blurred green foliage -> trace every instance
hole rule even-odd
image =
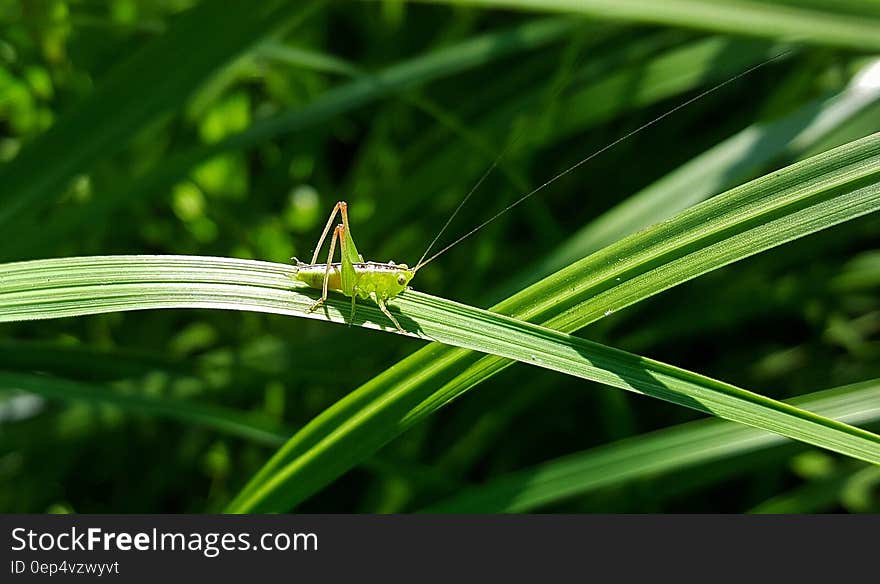
[[[349,201],[355,239],[367,259],[415,262],[446,217],[501,151],[504,157],[451,227],[450,241],[531,188],[678,104],[782,50],[789,38],[725,36],[723,21],[656,25],[648,13],[632,21],[399,2],[270,3],[250,17],[191,0],[16,0],[0,6],[0,260],[119,253],[198,254],[286,261],[292,256],[309,257],[328,210],[339,198]],[[3,325],[0,329],[0,510],[14,512],[197,512],[221,510],[290,433],[421,344],[397,336],[269,315],[200,310],[132,313]],[[853,77],[866,70],[877,47],[805,37],[790,55],[697,101],[567,176],[421,271],[413,287],[482,307],[598,248],[737,184],[807,155],[879,130],[878,73],[854,89]],[[581,333],[594,339],[783,399],[880,376],[879,217],[867,216],[712,273],[603,319]],[[463,489],[555,458],[690,421],[695,413],[517,364],[414,428],[298,508],[303,511],[409,511],[428,507]],[[563,511],[880,511],[880,485],[875,470],[828,453],[791,447],[775,457],[754,453],[616,483],[542,508]],[[863,26],[880,28],[880,11],[868,1],[800,3],[817,18],[859,15]],[[24,391],[25,377],[38,374],[61,388],[49,400]]]

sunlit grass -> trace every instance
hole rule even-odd
[[[615,510],[756,511],[876,510],[864,495],[874,479],[860,460],[877,461],[876,410],[878,282],[876,251],[880,110],[875,60],[880,16],[868,3],[675,0],[578,1],[478,0],[391,4],[355,0],[339,3],[268,3],[219,9],[203,1],[191,9],[138,5],[127,15],[79,2],[51,14],[13,2],[0,29],[0,260],[0,432],[0,510],[41,512],[54,505],[78,511],[448,511]],[[326,212],[337,199],[350,201],[354,235],[367,260],[415,261],[443,221],[501,151],[507,152],[440,243],[465,232],[524,192],[689,98],[785,50],[785,57],[683,109],[565,177],[420,271],[410,291],[390,303],[409,335],[398,335],[375,306],[364,302],[348,328],[348,299],[333,293],[327,312],[304,312],[316,295],[290,278],[289,256],[309,257]],[[94,488],[137,476],[129,490]],[[697,412],[723,418],[686,424]]]

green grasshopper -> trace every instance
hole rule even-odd
[[[347,214],[347,202],[336,202],[316,247],[310,263],[306,264],[295,258],[294,278],[314,288],[323,290],[321,296],[307,311],[312,312],[326,302],[329,291],[338,291],[351,298],[351,313],[349,323],[354,320],[357,297],[364,299],[372,298],[381,310],[401,333],[407,333],[388,309],[387,302],[404,292],[419,269],[530,197],[591,160],[676,112],[728,84],[791,53],[789,49],[730,78],[706,90],[620,137],[576,163],[520,197],[427,259],[428,253],[470,197],[498,164],[507,149],[501,153],[457,206],[414,268],[410,268],[405,264],[366,262],[358,252],[352,237]],[[338,213],[343,221],[334,228],[330,243],[327,263],[321,264],[317,263],[320,251]],[[341,262],[333,263],[337,242],[339,242]]]
[[[306,264],[295,258],[295,278],[314,288],[322,289],[321,297],[307,310],[312,313],[326,301],[330,290],[339,291],[351,298],[351,313],[349,323],[354,320],[357,298],[367,299],[372,298],[401,334],[406,332],[388,309],[386,302],[402,293],[416,273],[416,269],[411,269],[405,264],[366,262],[358,252],[352,237],[349,225],[346,202],[340,201],[334,207],[316,247],[310,263]],[[337,213],[341,214],[342,222],[335,227],[330,242],[327,262],[322,265],[317,263],[319,253],[336,217]],[[337,242],[339,242],[341,263],[333,263]]]

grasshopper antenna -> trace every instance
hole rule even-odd
[[[752,73],[791,54],[796,49],[792,48],[782,52],[735,75],[709,88],[616,139],[607,145],[593,152],[578,162],[555,175],[545,182],[523,195],[425,260],[427,250],[417,265],[415,271],[419,269],[437,258],[477,232],[529,198],[580,167],[590,161],[684,108]],[[497,165],[501,157],[500,155],[493,164],[467,196],[459,205],[429,248],[431,248],[476,188]]]
[[[424,259],[446,230],[460,211],[485,180],[494,170],[498,165],[503,157],[512,145],[519,139],[518,135],[513,141],[509,142],[488,168],[484,172],[479,179],[462,199],[448,218],[442,227],[428,246],[413,270],[415,272],[425,263]]]
[[[413,270],[415,272],[426,263],[425,258],[433,247],[450,225],[454,219],[471,197],[488,177],[498,166],[507,153],[519,140],[525,132],[527,124],[524,124],[496,157],[491,164],[484,172],[462,200],[459,203],[428,246]],[[558,85],[546,100],[551,104],[556,100],[565,88],[567,84],[561,81]],[[430,259],[433,259],[440,254],[436,254]],[[445,247],[440,253],[447,250]]]

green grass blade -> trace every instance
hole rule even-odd
[[[880,208],[876,183],[863,189],[860,181],[877,177],[880,133],[818,156],[718,196],[664,224],[627,238],[494,306],[494,310],[516,317],[552,324],[567,333],[579,329],[613,311],[619,302],[635,302],[664,290],[672,281],[651,274],[674,262],[678,264],[676,283],[684,282],[706,272],[789,240]],[[239,497],[246,497],[249,490],[280,469],[307,456],[312,449],[328,448],[328,458],[318,457],[307,467],[313,492],[405,430],[487,378],[505,369],[512,362],[433,344],[408,357],[348,395],[309,424],[269,462]],[[767,225],[754,219],[755,210],[773,211],[776,223],[773,240],[748,239]],[[719,243],[704,255],[692,240],[696,235],[722,226]],[[744,238],[747,244],[727,250],[723,241]],[[556,320],[574,305],[589,309],[572,313],[570,318]],[[309,495],[308,489],[287,501],[292,505]],[[331,441],[340,439],[345,447],[333,450]],[[725,219],[725,212],[740,216],[741,221]],[[834,190],[835,177],[844,179],[839,190]],[[349,425],[341,437],[334,433],[344,424]],[[817,197],[806,204],[800,196]],[[644,286],[635,277],[640,269]],[[691,261],[701,256],[705,263]],[[592,301],[602,291],[606,296]],[[844,201],[852,193],[856,200]]]
[[[505,287],[508,295],[623,237],[671,216],[734,185],[751,174],[762,165],[794,148],[802,151],[824,136],[829,129],[836,127],[880,99],[880,89],[852,87],[840,94],[811,102],[778,120],[748,127],[682,165],[672,172],[599,216]]]
[[[347,77],[354,77],[365,73],[352,63],[332,55],[312,50],[287,45],[277,40],[272,40],[260,44],[252,51],[255,57],[268,60],[276,60],[295,67],[300,67],[308,70],[341,75]]]
[[[499,59],[537,48],[562,39],[580,24],[570,19],[553,18],[536,20],[471,38],[392,65],[385,69],[340,85],[325,92],[309,104],[256,121],[245,130],[217,143],[203,145],[174,153],[148,174],[115,191],[125,193],[125,197],[100,196],[74,215],[62,214],[57,216],[43,238],[34,238],[35,229],[30,228],[0,244],[0,257],[8,259],[32,257],[35,244],[46,248],[47,244],[61,241],[77,228],[107,214],[113,208],[123,203],[159,192],[183,177],[200,163],[226,151],[247,148],[287,133],[300,131],[317,126],[342,114],[397,92],[485,65]]]
[[[0,370],[19,371],[37,371],[63,377],[89,376],[90,380],[109,380],[142,377],[158,371],[165,377],[170,379],[196,375],[199,367],[185,360],[133,352],[109,351],[78,345],[5,339],[0,341]]]
[[[570,267],[502,304],[515,306],[521,315],[546,317],[562,329],[585,324],[600,317],[612,306],[630,303],[731,261],[877,209],[880,199],[876,175],[880,170],[880,135],[874,135],[749,183],[690,210],[671,221],[635,235]],[[396,300],[402,324],[424,337],[516,360],[646,394],[814,443],[863,459],[879,457],[877,436],[838,424],[707,378],[547,329],[427,295],[409,293]],[[186,307],[243,309],[322,318],[320,314],[303,314],[315,296],[290,283],[291,266],[239,260],[189,257],[124,256],[104,258],[71,258],[7,264],[0,269],[0,321],[92,314],[120,310]],[[432,345],[406,361],[427,359],[408,385],[382,384],[399,374],[394,368],[346,398],[303,429],[254,480],[232,509],[278,509],[297,502],[374,450],[405,427],[455,396],[418,383],[441,380],[444,370],[457,372],[467,352]],[[374,307],[361,307],[357,324],[379,328],[386,322]],[[335,296],[329,304],[327,316],[342,323],[349,301]],[[506,367],[501,358],[486,369]],[[549,285],[551,296],[535,294]],[[295,476],[296,489],[287,483]]]
[[[880,463],[880,436],[830,420],[703,376],[556,331],[420,293],[411,292],[397,300],[401,323],[419,336],[455,346],[485,352],[654,397],[830,449],[863,460]],[[0,320],[38,319],[156,308],[219,308],[260,311],[314,318],[324,317],[307,311],[315,295],[305,293],[306,287],[290,280],[291,266],[220,258],[157,256],[110,256],[21,262],[0,266]],[[243,500],[233,504],[232,509],[265,511],[285,504],[291,496],[298,497],[315,486],[305,479],[289,485],[291,475],[297,474],[300,465],[289,465],[258,486]],[[376,307],[362,307],[355,324],[376,327],[385,321]],[[343,324],[349,301],[335,295],[329,303],[327,317]]]
[[[614,61],[623,55],[602,55],[590,60],[576,75],[592,80],[583,87],[574,84],[570,93],[560,93],[553,124],[535,124],[546,128],[538,132],[527,134],[530,147],[548,147],[569,137],[580,135],[623,115],[647,108],[671,97],[720,83],[780,52],[762,43],[711,37],[668,47],[657,38],[650,37],[640,41],[621,64]],[[396,192],[399,203],[366,226],[366,235],[385,234],[397,224],[416,213],[443,189],[437,187],[435,177],[469,168],[473,156],[462,150],[457,140],[439,151],[431,150],[430,158],[407,178],[405,197]],[[540,88],[514,100],[489,108],[479,121],[479,134],[499,136],[498,143],[510,138],[510,122],[524,112],[540,112],[546,108],[544,91]],[[491,156],[473,169],[471,186],[495,157]],[[596,77],[595,67],[608,73]],[[423,184],[413,193],[410,184]]]
[[[880,287],[880,250],[872,250],[858,255],[844,265],[839,275],[835,277],[831,284],[835,290],[862,290]]]
[[[880,19],[845,15],[826,10],[810,9],[749,0],[665,0],[661,3],[654,0],[419,0],[424,2],[470,6],[488,9],[505,8],[535,11],[580,14],[594,18],[686,27],[720,33],[787,39],[857,49],[880,49]]]
[[[133,413],[162,417],[202,426],[269,446],[280,446],[290,437],[290,433],[270,421],[260,419],[256,416],[244,414],[239,411],[210,404],[201,404],[183,400],[175,400],[131,393],[125,393],[106,387],[49,376],[5,371],[0,371],[0,389],[23,390],[52,399],[80,401],[102,405],[111,405]]]
[[[495,479],[488,483],[464,490],[455,496],[427,507],[428,512],[456,513],[529,512],[560,501],[596,490],[762,450],[782,447],[791,443],[780,436],[718,420],[702,420],[627,439],[548,462]],[[867,424],[880,420],[880,379],[819,392],[791,400],[790,404],[823,416],[854,424]]]
[[[858,471],[852,468],[835,472],[831,476],[813,479],[801,486],[773,497],[748,510],[752,514],[786,514],[827,513],[833,511],[839,504],[841,495]]]

